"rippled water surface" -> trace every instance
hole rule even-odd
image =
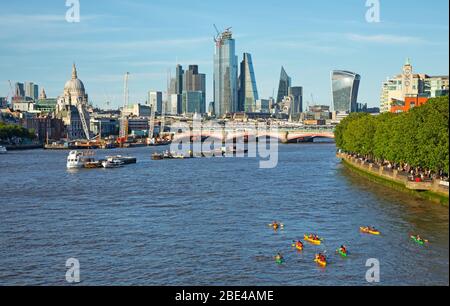
[[[332,143],[280,146],[279,167],[269,170],[259,169],[257,159],[206,159],[151,161],[150,156],[154,149],[145,148],[97,152],[98,157],[119,153],[131,154],[138,158],[138,163],[119,169],[99,169],[70,172],[65,169],[66,152],[35,151],[13,152],[0,156],[0,285],[65,285],[66,259],[75,257],[80,261],[82,285],[365,285],[366,259],[377,258],[381,264],[381,285],[449,285],[449,247],[448,208],[428,203],[368,182],[345,169],[335,157],[335,147]],[[307,246],[302,254],[291,249],[291,242],[310,232],[316,232],[325,238],[323,247]],[[319,268],[313,263],[314,253],[326,250],[330,263],[326,269]],[[379,237],[363,235],[358,232],[360,225],[374,225],[384,233]],[[411,233],[418,233],[432,241],[429,247],[419,247],[408,238]],[[352,253],[344,260],[333,253],[340,244],[346,244]],[[285,230],[276,233],[266,225],[274,220],[281,220],[286,226]],[[284,265],[276,265],[271,257],[281,251],[287,259]]]

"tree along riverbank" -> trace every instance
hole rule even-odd
[[[433,98],[425,105],[413,109],[406,113],[396,114],[388,113],[377,116],[372,116],[368,114],[354,113],[343,120],[336,128],[335,134],[337,147],[345,152],[363,157],[373,163],[384,166],[384,165],[407,172],[411,175],[421,179],[448,178],[449,170],[449,97]]]
[[[366,160],[344,153],[338,153],[337,157],[341,159],[344,165],[352,171],[366,178],[371,181],[402,192],[436,203],[447,206],[449,205],[449,193],[448,182],[435,179],[435,180],[424,182],[411,181],[409,177],[403,172],[386,167],[367,162]]]

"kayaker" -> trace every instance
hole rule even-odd
[[[280,261],[284,259],[282,255],[279,253],[275,256],[275,260],[278,261]]]
[[[297,248],[302,249],[303,249],[304,245],[301,241],[296,241],[295,244]]]
[[[323,254],[319,253],[317,256],[318,259],[323,262],[326,262],[326,258]]]
[[[342,245],[341,244],[340,250],[345,254],[347,254],[347,251],[346,246]]]
[[[416,238],[417,241],[421,242],[425,242],[425,240],[421,237],[419,236],[421,235],[417,235]]]
[[[276,230],[280,228],[280,224],[276,221],[275,221],[270,225]]]

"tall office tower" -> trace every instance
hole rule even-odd
[[[188,92],[202,92],[202,103],[201,108],[196,112],[202,113],[206,113],[206,107],[205,103],[206,99],[206,74],[200,74],[197,65],[190,65],[189,70],[185,71],[183,81],[183,93]]]
[[[290,87],[289,90],[289,96],[291,96],[293,100],[293,106],[291,110],[292,111],[291,115],[297,114],[303,112],[303,87],[299,86],[295,86],[297,87]]]
[[[346,113],[357,112],[357,103],[359,87],[361,78],[360,75],[349,71],[336,70],[331,72],[332,86],[332,91],[334,111],[341,113]]]
[[[232,32],[228,29],[216,37],[215,42],[216,44],[214,60],[214,108],[216,116],[222,116],[228,113],[232,113],[237,111],[238,107],[237,81],[238,77],[238,59],[235,53],[235,41],[232,37]]]
[[[169,89],[169,93],[168,94],[170,95],[177,94],[177,79],[175,78],[171,78],[170,81]]]
[[[182,66],[181,65],[177,65],[176,70],[176,94],[177,94],[181,95],[183,91],[183,79],[184,71]]]
[[[35,100],[38,100],[39,98],[39,86],[36,84],[34,84],[34,89],[32,98]]]
[[[259,99],[258,94],[256,80],[252,60],[251,54],[245,52],[243,56],[243,61],[241,62],[240,69],[239,84],[238,97],[239,105],[238,110],[245,112],[255,112],[256,101]]]
[[[28,97],[33,98],[34,96],[34,83],[32,82],[25,82],[25,96]]]
[[[163,96],[162,92],[156,91],[150,91],[149,94],[149,99],[148,97],[149,104],[152,109],[153,110],[151,111],[156,110],[157,113],[162,114],[162,100]]]
[[[22,83],[17,82],[16,84],[15,82],[15,97],[19,98],[23,98],[25,97],[25,93],[24,84]]]
[[[284,97],[288,96],[289,90],[289,89],[291,86],[291,79],[286,72],[283,66],[281,69],[281,70],[279,86],[277,98],[277,100],[276,102],[278,103],[283,101]]]

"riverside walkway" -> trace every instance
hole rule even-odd
[[[419,182],[411,181],[406,173],[386,167],[381,167],[377,165],[352,156],[345,153],[337,153],[337,157],[339,158],[352,167],[371,175],[388,181],[396,183],[402,186],[407,190],[414,191],[419,193],[424,192],[428,192],[437,195],[438,197],[445,198],[448,206],[449,190],[448,182],[438,180],[434,180]]]

